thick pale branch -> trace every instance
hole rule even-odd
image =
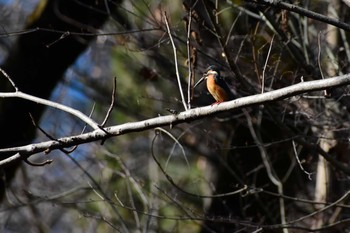
[[[347,85],[350,84],[350,74],[345,75],[321,80],[319,80],[299,83],[299,84],[260,94],[244,97],[216,105],[197,108],[171,115],[157,117],[137,122],[127,123],[115,126],[105,127],[104,130],[98,129],[91,132],[75,136],[61,138],[57,140],[53,140],[24,146],[4,149],[0,149],[0,158],[2,153],[13,153],[13,156],[0,161],[0,166],[4,165],[12,161],[27,158],[33,154],[50,150],[60,149],[94,141],[106,139],[110,137],[117,136],[133,132],[138,132],[162,126],[171,126],[185,122],[190,122],[197,119],[203,118],[207,116],[230,110],[237,109],[254,105],[262,104],[283,99],[300,94],[313,91],[322,90],[329,88]]]
[[[81,112],[77,110],[67,106],[41,98],[21,92],[22,91],[17,91],[15,92],[0,92],[0,98],[19,98],[34,102],[40,104],[55,108],[71,114],[77,117],[93,128],[95,130],[99,129],[99,127],[97,123],[89,117]]]

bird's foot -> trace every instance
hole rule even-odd
[[[211,106],[216,105],[218,105],[224,101],[218,101],[213,103],[212,102]]]

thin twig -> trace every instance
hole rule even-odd
[[[323,33],[319,32],[318,37],[318,57],[317,55],[318,59],[318,65],[320,72],[321,78],[324,79],[325,79],[324,74],[322,69],[321,60],[321,44],[320,39],[321,41],[321,34]],[[328,96],[327,90],[324,90],[324,95],[327,96]]]
[[[108,110],[106,115],[105,118],[101,124],[102,127],[104,127],[113,109],[115,101],[115,97],[117,85],[117,79],[118,78],[114,77],[113,87],[111,99],[111,103]]]
[[[181,97],[183,105],[185,110],[189,110],[188,109],[185,99],[184,94],[182,88],[181,81],[178,68],[177,50],[174,42],[173,39],[170,29],[166,13],[164,10],[163,15],[166,26],[168,35],[170,39],[173,49],[174,56],[174,60],[176,72],[177,80]]]
[[[130,172],[130,171],[125,163],[121,158],[121,157],[117,155],[112,153],[109,151],[104,149],[103,152],[105,154],[110,157],[114,159],[120,164],[122,169],[124,170],[126,177],[127,178],[128,178],[133,185],[135,190],[139,195],[139,196],[143,203],[145,207],[150,208],[149,203],[149,202],[146,196],[142,191],[142,189],[139,184],[135,179]]]
[[[109,32],[104,32],[100,31],[96,32],[89,32],[73,31],[69,31],[69,34],[75,36],[89,36],[93,37],[100,36],[108,36],[123,35],[136,34],[144,32],[161,31],[163,30],[159,27],[153,27],[151,28],[147,28],[139,30],[140,29],[134,30],[121,31],[115,32],[117,31]],[[0,34],[0,38],[12,36],[15,36],[29,34],[40,32],[48,32],[54,34],[62,34],[67,33],[67,31],[50,28],[43,28],[38,27],[31,29],[27,29],[16,31],[10,32],[6,32],[6,34]]]
[[[187,158],[186,153],[182,145],[181,144],[171,133],[164,129],[160,127],[155,128],[156,131],[160,131],[164,133],[169,137],[176,143],[174,144],[179,146],[181,150],[187,166],[189,170],[189,166],[190,168],[189,162]],[[165,167],[167,167],[168,164],[170,160],[172,154],[171,152],[167,160]]]
[[[86,218],[91,218],[95,220],[103,221],[104,222],[108,225],[115,230],[115,232],[119,233],[124,232],[120,230],[119,227],[118,227],[114,225],[114,221],[113,220],[109,220],[105,217],[101,215],[93,215],[89,213],[86,211],[85,211],[81,214]]]
[[[48,138],[51,140],[55,140],[55,141],[59,142],[59,140],[55,138],[48,133],[42,128],[38,125],[36,124],[35,120],[31,114],[29,113],[31,119],[34,126],[35,127],[41,132]],[[60,148],[60,149],[63,153],[68,154],[72,153],[78,146],[79,145],[74,145],[72,149],[68,150],[64,149],[65,148]],[[45,149],[45,154],[48,154],[50,152],[50,148],[49,147],[46,151]]]
[[[226,42],[225,40],[224,46],[227,47],[229,40],[230,40],[233,29],[236,24],[242,13],[242,11],[239,11],[239,12],[235,19],[231,25],[231,26],[228,33],[226,37]],[[238,54],[237,55],[238,57]]]
[[[277,188],[279,194],[283,196],[283,185],[273,168],[271,163],[268,157],[267,152],[264,146],[261,138],[259,133],[255,131],[250,114],[245,110],[247,109],[243,109],[243,113],[245,114],[247,120],[247,124],[253,139],[256,143],[260,152],[262,160],[266,170],[268,176],[271,181]],[[285,206],[284,199],[279,197],[281,225],[282,224],[286,224],[286,219]],[[282,232],[287,233],[289,232],[287,228],[284,228]]]
[[[94,178],[94,176],[87,171],[75,158],[66,154],[69,159],[84,173],[93,184],[95,188],[89,183],[90,186],[95,193],[103,200],[107,203],[108,203],[110,207],[116,215],[120,221],[123,231],[124,232],[128,233],[130,232],[129,228],[127,228],[126,223],[126,222],[120,212],[113,203],[110,197],[107,196],[106,192],[104,192],[98,181]]]
[[[180,211],[181,209],[185,216],[186,216],[190,219],[195,223],[197,223],[199,222],[197,218],[191,213],[191,209],[185,208],[185,205],[178,200],[177,199],[179,198],[174,198],[172,197],[166,192],[161,189],[156,184],[155,187],[169,199],[173,204],[179,208]],[[200,226],[208,232],[213,232],[213,230],[205,224],[203,224]]]
[[[18,89],[17,86],[15,84],[8,74],[0,67],[0,71],[8,80],[11,84],[12,86],[15,90],[17,93]]]
[[[306,9],[295,4],[291,4],[284,1],[279,1],[261,0],[257,0],[259,1],[254,1],[253,5],[254,4],[268,5],[270,6],[279,8],[294,12],[307,17],[310,18],[326,23],[345,30],[346,31],[350,32],[350,25],[347,23],[343,22],[338,19],[332,18],[329,17],[310,10]],[[249,5],[253,2],[251,1],[245,0]]]
[[[243,192],[247,190],[247,186],[245,184],[242,188],[232,192],[220,194],[212,195],[205,195],[195,194],[187,191],[178,186],[173,179],[164,169],[161,165],[154,153],[154,144],[159,134],[160,133],[156,131],[156,133],[152,141],[151,146],[151,153],[152,157],[159,168],[168,181],[177,189],[183,193],[192,196],[199,198],[219,198],[227,196],[235,195]]]
[[[187,46],[188,72],[188,86],[187,95],[188,95],[187,99],[188,105],[188,109],[191,109],[191,99],[192,81],[192,68],[191,49],[191,42],[190,38],[191,34],[192,13],[192,9],[190,8],[188,12],[187,31],[187,41],[186,39]]]
[[[48,159],[42,162],[38,163],[29,161],[27,157],[26,159],[22,160],[29,165],[39,167],[47,165],[52,163],[53,161],[52,159]]]
[[[270,52],[271,52],[274,39],[275,35],[275,33],[272,37],[272,39],[271,39],[269,48],[267,56],[265,60],[265,63],[263,68],[262,77],[262,84],[261,93],[264,93],[265,85],[265,76],[267,64],[270,56]]]
[[[329,205],[325,206],[325,207],[313,212],[309,214],[294,220],[288,222],[287,224],[294,224],[294,223],[302,221],[315,215],[323,212],[327,210],[332,207],[333,207],[342,202],[346,200],[350,195],[350,191],[348,191],[341,197],[336,201]]]
[[[129,202],[131,206],[133,209],[137,209],[136,205],[135,204],[134,197],[132,194],[131,188],[131,184],[133,184],[133,186],[138,193],[139,193],[140,197],[143,201],[144,202],[144,206],[148,208],[149,209],[148,203],[147,199],[142,192],[141,189],[135,180],[132,176],[129,169],[128,169],[126,165],[119,156],[115,156],[114,154],[113,158],[115,158],[121,167],[121,168],[124,172],[125,176],[125,181],[127,189],[127,192],[129,196]],[[140,222],[140,218],[137,211],[134,210],[133,212],[136,225],[136,226],[139,230],[141,227]]]
[[[234,60],[231,56],[232,53],[229,50],[227,46],[225,46],[225,42],[223,41],[223,37],[221,33],[220,34],[220,29],[219,25],[215,23],[215,18],[216,18],[209,9],[210,9],[209,2],[208,4],[205,0],[204,2],[204,9],[209,17],[213,27],[213,28],[210,29],[213,30],[213,34],[214,34],[218,41],[222,56],[223,56],[226,62],[229,66],[231,70],[236,76],[237,79],[241,82],[244,87],[249,89],[250,85],[246,78],[243,77],[238,66],[234,61]]]
[[[309,180],[312,180],[312,173],[306,171],[302,165],[302,164],[298,156],[298,154],[296,148],[296,144],[294,140],[292,140],[293,149],[296,160],[301,170],[307,175]]]

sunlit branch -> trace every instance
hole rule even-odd
[[[192,11],[190,8],[188,14],[187,29],[187,37],[186,41],[187,47],[187,51],[188,69],[188,81],[187,100],[188,108],[191,109],[191,93],[193,82],[192,84],[193,79],[192,68],[191,49],[191,42],[190,37],[191,33],[192,15]]]
[[[77,110],[62,104],[61,104],[51,101],[38,97],[21,92],[17,87],[9,75],[1,68],[0,69],[1,74],[5,76],[11,84],[15,90],[14,92],[0,92],[0,98],[19,98],[34,102],[40,104],[55,108],[71,114],[77,117],[89,125],[95,130],[100,129],[99,125],[88,116]]]
[[[31,101],[40,104],[54,108],[58,109],[71,114],[75,116],[83,121],[93,128],[95,130],[100,130],[100,129],[97,123],[89,117],[78,110],[72,108],[62,104],[51,101],[41,98],[24,93],[20,91],[15,91],[17,92],[0,92],[0,98],[19,98]]]
[[[271,50],[272,48],[275,35],[273,35],[271,40],[270,43],[269,49],[267,55],[266,60],[265,58],[265,62],[262,73],[261,89],[261,93],[264,93],[265,87],[265,79],[266,69],[270,56]]]
[[[174,42],[172,36],[169,25],[168,20],[166,14],[166,12],[164,12],[163,15],[165,22],[168,34],[173,48],[174,58],[175,67],[176,71],[177,80],[181,97],[183,105],[185,110],[189,110],[188,109],[184,96],[184,95],[181,84],[181,81],[178,68],[177,50]]]
[[[173,114],[148,119],[136,122],[131,122],[109,127],[95,129],[94,131],[74,136],[60,138],[60,139],[26,145],[24,146],[10,148],[0,149],[0,158],[2,153],[13,153],[14,155],[1,161],[0,162],[0,166],[4,165],[12,161],[26,158],[33,154],[41,152],[65,148],[94,141],[103,140],[111,137],[118,136],[134,132],[138,132],[163,126],[169,126],[171,127],[180,123],[189,122],[222,112],[254,105],[266,104],[270,102],[281,100],[293,96],[308,92],[327,89],[346,85],[350,85],[350,74],[325,79],[299,83],[291,86],[264,93],[240,98],[217,105],[201,107]],[[345,173],[350,174],[350,169],[345,169],[342,165],[342,169]],[[12,92],[10,97],[16,97]],[[323,153],[322,156],[327,157]],[[337,163],[335,167],[339,167]],[[301,143],[299,139],[298,143]]]
[[[108,110],[106,115],[102,123],[101,124],[102,127],[104,127],[107,121],[110,116],[113,109],[115,103],[115,99],[117,84],[117,78],[115,77],[114,79],[112,95],[111,96],[111,103]]]

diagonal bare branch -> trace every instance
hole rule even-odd
[[[109,127],[103,128],[103,131],[99,128],[93,131],[79,135],[61,138],[56,140],[52,140],[44,142],[31,144],[23,146],[10,148],[0,149],[0,158],[2,153],[13,153],[14,155],[6,159],[0,161],[0,167],[14,161],[27,158],[34,154],[46,151],[47,150],[55,150],[100,140],[104,140],[111,137],[118,136],[134,132],[138,132],[164,126],[171,126],[186,122],[189,122],[210,116],[218,113],[255,105],[266,104],[270,102],[281,100],[293,96],[308,92],[348,85],[350,84],[350,74],[340,76],[325,79],[299,83],[291,86],[260,94],[244,97],[216,105],[196,108],[175,114],[167,115],[136,122],[131,122]],[[350,174],[349,170],[345,171]]]

